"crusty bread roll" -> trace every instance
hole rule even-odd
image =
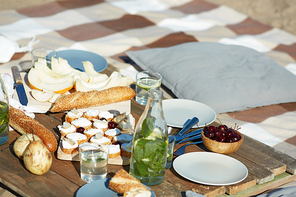
[[[12,127],[21,134],[32,133],[33,129],[33,133],[39,137],[50,152],[55,152],[57,148],[57,140],[51,131],[46,128],[41,124],[39,122],[28,116],[23,112],[22,111],[11,106],[10,105],[9,116],[9,123],[11,127]]]
[[[125,196],[130,192],[134,191],[135,192],[141,192],[145,193],[147,192],[150,197],[151,193],[138,179],[137,179],[131,175],[123,169],[121,169],[113,176],[109,183],[109,188],[110,188],[120,194],[124,194]]]
[[[100,106],[108,104],[115,103],[132,99],[135,95],[135,91],[131,88],[126,86],[117,86],[119,87],[114,87],[100,91],[95,90],[86,92],[76,92],[66,95],[61,95],[57,100],[50,110],[50,112],[58,112],[67,111],[75,108],[78,109],[86,108],[91,107]]]

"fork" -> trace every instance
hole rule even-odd
[[[185,150],[186,147],[190,145],[204,143],[202,141],[198,141],[196,142],[190,143],[183,146],[179,148],[179,149],[174,152],[175,157],[176,156],[179,156],[183,154],[184,154]]]

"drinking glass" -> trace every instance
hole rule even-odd
[[[80,171],[81,179],[87,182],[90,182],[106,178],[107,172],[107,167],[109,154],[109,150],[107,146],[94,144],[95,143],[84,143],[79,146],[80,167]]]
[[[7,91],[1,75],[0,76],[0,145],[4,145],[8,140],[9,136],[9,100]]]
[[[162,77],[159,73],[155,73],[148,71],[141,71],[143,72],[139,72],[136,76],[136,100],[139,104],[144,105],[146,105],[148,97],[148,91],[153,88],[159,90],[161,85]]]
[[[169,169],[171,167],[172,163],[173,155],[174,151],[175,143],[176,138],[175,137],[173,134],[170,134],[169,137],[168,149],[167,156],[167,160],[166,169]]]
[[[41,58],[46,60],[47,64],[48,67],[51,68],[51,59],[52,57],[56,57],[56,51],[52,49],[43,47],[39,48],[36,48],[31,51],[32,66],[34,67],[35,63],[36,62],[37,62],[39,58]]]

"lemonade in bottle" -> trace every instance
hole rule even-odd
[[[130,174],[131,174],[138,179],[143,183],[147,185],[156,185],[161,183],[164,179],[166,166],[168,145],[168,138],[167,127],[163,112],[162,105],[162,93],[160,90],[152,89],[149,91],[149,95],[146,107],[137,124],[134,135],[133,140],[133,146],[131,159],[130,166]]]

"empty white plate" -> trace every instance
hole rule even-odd
[[[166,99],[164,100],[163,101],[163,106],[164,114],[167,124],[168,125],[174,127],[183,128],[183,124],[189,119],[196,117],[199,119],[198,127],[203,127],[203,126],[211,124],[216,118],[216,114],[214,110],[208,106],[202,103],[191,100],[181,99]],[[198,126],[194,126],[195,129]]]
[[[178,174],[191,181],[207,185],[231,185],[239,182],[245,179],[248,174],[248,170],[244,164],[237,160],[231,157],[221,154],[209,152],[190,152],[192,153],[187,153],[180,156],[175,159],[173,163],[173,167]]]

